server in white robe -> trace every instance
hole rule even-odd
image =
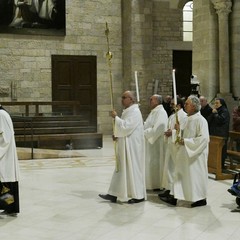
[[[6,214],[15,214],[19,213],[19,191],[18,187],[19,175],[19,170],[17,153],[16,149],[14,133],[13,124],[10,115],[0,106],[0,165],[1,197],[5,191],[9,193],[9,194],[13,196],[13,201],[9,205],[4,208]]]
[[[208,151],[209,137],[208,124],[206,120],[200,113],[200,108],[201,108],[199,99],[195,96],[189,96],[185,103],[185,110],[188,114],[188,118],[185,126],[183,130],[182,138],[179,142],[179,148],[176,156],[175,175],[173,183],[173,197],[169,196],[164,199],[162,197],[161,199],[173,205],[177,205],[177,200],[183,200],[191,202],[191,207],[196,207],[203,206],[207,204],[207,199],[208,168],[207,164],[208,158]],[[179,126],[176,127],[179,129]]]
[[[146,198],[145,175],[145,155],[144,134],[142,114],[141,113],[138,104],[135,103],[135,95],[130,91],[125,91],[122,96],[122,104],[124,108],[121,118],[117,116],[116,112],[112,110],[112,116],[115,120],[114,136],[117,142],[117,151],[118,171],[114,171],[108,192],[108,194],[99,194],[100,197],[104,199],[112,202],[116,202],[117,200],[124,201],[128,201],[129,204],[143,202]]]
[[[156,190],[162,188],[162,180],[164,164],[165,155],[164,136],[164,132],[167,130],[168,116],[162,104],[162,96],[156,94],[150,97],[150,105],[151,111],[144,123],[144,128],[145,142],[146,152],[145,157],[146,165],[145,163],[146,169],[146,188],[149,190]]]
[[[174,104],[174,100],[172,100],[171,105],[172,107],[176,113],[174,113],[169,117],[168,122],[168,128],[165,134],[166,149],[165,160],[163,175],[163,182],[162,180],[164,190],[159,193],[158,196],[161,197],[166,196],[173,193],[173,181],[175,173],[175,168],[176,154],[179,147],[180,146],[176,143],[177,139],[177,138],[181,138],[181,133],[183,132],[182,130],[185,125],[187,118],[187,114],[184,110],[184,103],[182,99],[181,98],[177,98],[177,104],[175,108]],[[179,132],[176,131],[175,126],[177,120],[179,123],[181,128]]]

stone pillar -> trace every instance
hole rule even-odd
[[[240,98],[240,83],[239,79],[240,75],[240,66],[239,62],[240,50],[240,1],[235,1],[233,5],[230,24],[231,33],[230,42],[230,59],[231,63],[230,65],[231,85],[231,89],[234,97],[236,97]]]
[[[149,110],[149,104],[148,100],[150,96],[146,90],[148,85],[149,79],[152,83],[152,40],[153,36],[152,15],[152,7],[153,5],[152,0],[134,1],[136,0],[130,0],[126,1],[122,1],[123,3],[122,9],[123,15],[122,23],[123,35],[123,86],[125,90],[128,89],[135,91],[136,90],[135,81],[135,77],[134,72],[138,70],[138,78],[140,99],[141,111],[145,120]]]
[[[230,74],[229,53],[229,31],[228,18],[230,11],[231,13],[232,1],[230,0],[212,0],[213,5],[214,3],[214,8],[215,8],[218,15],[219,29],[219,85],[220,95],[221,93],[225,94],[230,93]]]
[[[209,3],[209,0],[200,0],[194,1],[193,16],[193,53],[192,51],[193,57],[192,65],[193,70],[192,72],[197,75],[200,85],[201,94],[207,97],[209,101],[213,100],[216,95],[219,91],[219,75],[218,44],[218,17],[213,7],[212,3]]]

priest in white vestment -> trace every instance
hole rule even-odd
[[[207,164],[208,160],[208,153],[209,137],[208,124],[206,120],[200,113],[200,102],[198,97],[192,95],[188,97],[185,103],[185,110],[188,114],[188,118],[185,126],[184,127],[181,140],[179,140],[179,148],[177,152],[176,158],[175,173],[173,184],[173,197],[170,196],[165,198],[160,198],[164,201],[173,205],[177,205],[177,200],[183,200],[191,202],[191,207],[196,207],[203,206],[207,204],[207,200],[208,166]],[[179,129],[179,126],[176,127]]]
[[[14,133],[13,124],[10,116],[0,105],[0,168],[1,194],[8,189],[8,193],[14,197],[13,202],[4,209],[6,214],[14,214],[16,215],[19,211],[19,193],[18,188],[19,174],[19,170],[17,153],[16,149]],[[3,203],[1,201],[1,206]]]
[[[162,180],[164,164],[165,154],[164,137],[164,133],[167,129],[168,116],[162,104],[162,96],[156,94],[150,97],[150,105],[151,111],[144,123],[145,146],[146,148],[145,159],[146,165],[145,163],[146,169],[146,188],[149,190],[156,190],[162,188]]]
[[[181,98],[177,98],[177,103],[176,107],[175,107],[174,100],[171,100],[171,105],[173,109],[174,107],[176,113],[174,113],[169,117],[168,122],[168,128],[165,134],[166,148],[165,161],[163,175],[163,182],[162,180],[164,190],[162,191],[158,194],[159,197],[166,196],[173,192],[173,181],[175,172],[175,168],[176,154],[179,147],[180,146],[176,143],[177,139],[177,138],[181,138],[181,133],[183,132],[182,130],[185,125],[187,118],[187,114],[184,110],[184,103],[182,99]],[[175,128],[176,121],[178,121],[181,129],[178,133]]]
[[[135,103],[135,95],[130,91],[125,91],[122,96],[122,104],[124,107],[121,117],[118,117],[116,111],[112,111],[112,116],[115,120],[114,129],[114,138],[116,138],[117,149],[117,153],[118,169],[114,171],[108,192],[108,194],[99,194],[100,197],[104,199],[112,202],[116,202],[117,200],[124,201],[128,201],[129,204],[138,203],[144,201],[146,198],[145,175],[145,155],[144,134],[142,114],[141,113],[138,104]]]

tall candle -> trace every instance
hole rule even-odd
[[[137,101],[139,104],[140,100],[139,95],[138,80],[137,71],[135,71],[135,78],[136,92]]]
[[[175,70],[174,68],[172,72],[173,82],[173,89],[174,101],[175,107],[177,105],[177,101],[176,86],[176,81],[175,74]]]
[[[157,94],[158,87],[159,81],[160,80],[155,80],[154,90],[154,94]]]

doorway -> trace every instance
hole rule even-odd
[[[182,97],[188,97],[191,93],[191,86],[192,66],[192,51],[176,50],[174,50],[173,53],[173,69],[175,69],[176,83],[176,87],[177,95],[181,96]]]
[[[96,63],[97,59],[96,56],[84,56],[62,55],[52,55],[52,101],[78,101],[80,105],[77,108],[77,115],[80,115],[82,118],[81,124],[86,125],[84,126],[92,127],[92,131],[97,130],[97,74]],[[66,115],[73,114],[71,106],[54,106],[53,109],[54,112],[60,112]]]

